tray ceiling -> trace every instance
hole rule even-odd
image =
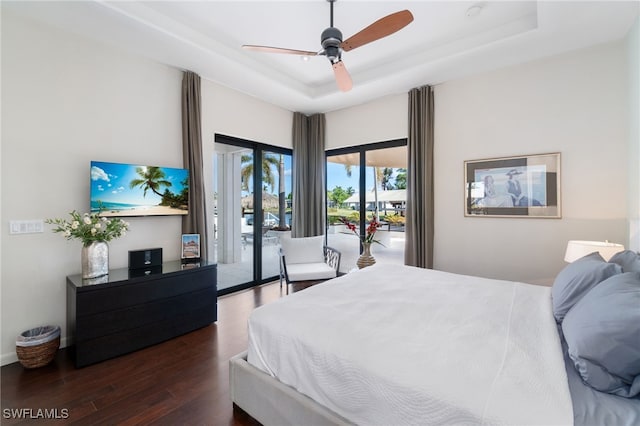
[[[345,93],[338,91],[328,59],[321,56],[304,60],[299,56],[243,51],[242,44],[256,44],[314,51],[320,51],[320,34],[329,24],[329,2],[322,0],[300,0],[296,1],[113,1],[45,2],[2,1],[2,7],[31,18],[177,68],[191,70],[208,79],[289,110],[307,113],[326,112],[359,104],[387,95],[401,93],[425,84],[433,84],[623,38],[638,16],[639,2],[507,1],[374,1],[338,0],[334,5],[334,26],[340,29],[346,38],[380,18],[396,11],[407,9],[413,13],[415,21],[395,34],[343,54],[342,58],[353,79],[353,89]]]

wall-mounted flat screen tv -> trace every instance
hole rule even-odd
[[[184,215],[188,214],[189,178],[189,173],[187,169],[92,161],[90,172],[90,207],[92,213],[98,213],[102,216],[112,217],[117,216],[149,216]]]

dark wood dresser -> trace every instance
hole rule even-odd
[[[160,266],[146,270],[130,270],[126,268],[112,270],[104,277],[83,280],[80,274],[67,277],[67,334],[74,339],[70,350],[77,368],[82,367],[152,345],[211,324],[217,320],[217,264],[204,262],[183,264],[179,261],[165,262]]]

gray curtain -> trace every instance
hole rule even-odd
[[[298,112],[294,112],[292,136],[293,142],[293,194],[292,237],[303,237],[324,235],[325,230],[325,114],[318,114],[307,116]]]
[[[434,103],[433,90],[429,85],[413,89],[409,92],[408,147],[407,198],[405,234],[406,238],[405,247],[405,264],[425,268],[433,268],[434,214],[434,127],[433,123],[434,115]]]
[[[182,124],[183,146],[183,157],[184,167],[189,170],[189,214],[182,218],[182,233],[187,234],[200,234],[200,254],[202,259],[208,259],[207,246],[207,223],[203,169],[201,126],[201,92],[200,77],[195,73],[188,71],[183,74],[182,89]]]

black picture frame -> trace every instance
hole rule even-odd
[[[464,195],[465,205],[464,215],[468,217],[507,217],[530,218],[561,218],[561,194],[560,177],[561,157],[560,153],[541,154],[494,158],[464,161],[464,170],[465,188]]]

